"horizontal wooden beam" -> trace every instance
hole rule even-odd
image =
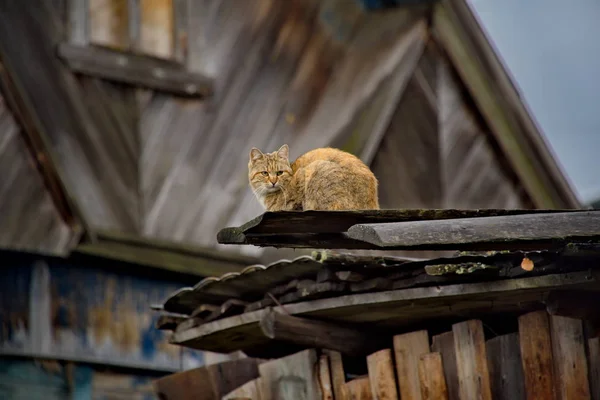
[[[374,339],[376,333],[372,331],[368,336],[365,329],[350,328],[343,325],[292,316],[269,309],[260,321],[260,326],[264,335],[270,339],[276,340],[313,348],[333,350],[345,354],[357,356],[369,354],[378,348],[383,348],[386,344]]]
[[[134,85],[187,97],[206,97],[212,95],[213,87],[212,80],[199,74],[187,71],[181,64],[147,56],[111,50],[95,46],[80,46],[64,43],[58,46],[58,54],[73,71],[83,74],[123,83]]]
[[[396,330],[419,323],[459,317],[483,315],[489,316],[501,312],[522,312],[539,308],[551,290],[577,290],[598,287],[599,277],[596,271],[584,271],[580,272],[513,279],[498,281],[427,287],[340,296],[333,298],[315,300],[284,305],[286,310],[292,316],[310,318],[318,315],[318,319],[333,322],[343,321],[358,325],[366,323]],[[259,325],[269,310],[263,309],[213,321],[193,328],[176,332],[170,339],[171,343],[207,351],[228,352],[263,346],[271,340],[266,338]]]
[[[600,321],[600,314],[598,311],[598,306],[600,303],[600,286],[597,291],[582,291],[560,290],[551,292],[545,302],[548,313],[552,315],[567,317],[585,320]]]
[[[480,249],[511,248],[527,246],[543,248],[558,244],[563,245],[571,241],[600,241],[600,211],[585,211],[587,212],[535,214],[436,221],[423,221],[392,223],[355,225],[348,230],[347,236],[351,239],[372,244],[378,248],[395,249],[452,249],[461,250],[471,247],[476,247]]]

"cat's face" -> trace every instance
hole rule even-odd
[[[293,172],[289,160],[289,149],[287,145],[283,145],[280,149],[272,153],[263,153],[254,147],[250,152],[250,157],[248,166],[249,170],[249,179],[250,185],[255,194],[260,198],[269,193],[273,193],[285,189],[292,177]]]

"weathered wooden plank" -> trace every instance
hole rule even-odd
[[[395,400],[399,399],[398,394],[394,371],[394,367],[392,353],[391,349],[384,349],[367,356],[367,362],[370,386],[371,386],[372,398],[375,400]]]
[[[525,391],[523,371],[520,352],[519,337],[517,333],[513,333],[496,337],[486,342],[486,349],[491,385],[492,396],[494,400],[525,400]]]
[[[364,377],[360,378],[356,378],[344,384],[343,389],[343,394],[340,398],[336,396],[336,400],[372,400],[373,397],[370,384],[369,377]]]
[[[481,321],[477,320],[471,320],[453,325],[454,343],[455,347],[459,384],[459,388],[460,398],[490,400],[492,399],[490,380],[487,362],[483,328]]]
[[[448,391],[448,400],[460,400],[459,393],[458,371],[456,361],[456,353],[454,345],[454,335],[452,331],[437,335],[432,337],[432,350],[441,354],[445,380]]]
[[[588,352],[589,372],[591,395],[592,400],[600,400],[600,337],[596,337],[588,339]]]
[[[418,373],[420,384],[420,395],[422,400],[449,400],[448,391],[444,375],[444,372],[441,353],[435,352],[421,355],[418,364]],[[400,397],[405,399],[407,398],[412,399],[416,397]]]
[[[235,389],[222,397],[222,400],[248,399],[255,400],[262,400],[262,378],[257,378],[246,383]]]
[[[555,247],[558,242],[564,244],[582,239],[600,240],[600,211],[581,212],[547,213],[539,214],[515,215],[434,221],[399,222],[375,224],[357,224],[350,228],[347,234],[349,238],[370,243],[380,248],[399,249],[421,248],[434,249],[450,248],[459,249],[466,245],[493,245],[507,248],[526,245]]]
[[[554,370],[558,378],[556,381],[557,398],[562,400],[581,399],[590,399],[589,383],[588,378],[588,368],[586,359],[584,338],[582,321],[577,319],[559,316],[550,316],[550,327],[554,365]]]
[[[234,232],[238,234],[254,235],[263,234],[294,234],[334,233],[345,232],[351,227],[360,224],[402,222],[432,220],[437,220],[486,217],[530,214],[570,212],[584,212],[575,210],[527,210],[483,209],[479,210],[441,209],[410,209],[388,210],[327,211],[292,211],[266,212],[238,227],[223,228],[218,235],[218,239],[221,244],[220,236],[224,238]]]
[[[201,400],[219,400],[223,396],[242,385],[254,379],[258,378],[259,374],[258,361],[250,358],[236,360],[180,372],[155,380],[153,384],[156,392],[165,399],[170,400],[176,400],[186,398],[193,398]]]
[[[325,355],[321,355],[319,358],[318,369],[318,376],[319,384],[322,394],[322,400],[334,400],[334,394],[329,363],[329,357]]]
[[[436,38],[450,58],[491,130],[496,140],[534,202],[537,208],[578,207],[579,202],[552,157],[536,125],[532,120],[515,87],[467,3],[462,1],[444,1],[435,5],[433,9],[433,30]]]
[[[332,323],[296,317],[269,309],[260,322],[261,328],[266,337],[274,340],[283,341],[309,347],[329,349],[352,355],[364,355],[374,350],[378,346],[374,342],[372,335],[368,335],[364,330],[342,326]]]
[[[259,367],[260,375],[263,381],[263,400],[293,400],[301,398],[308,400],[321,400],[321,394],[317,377],[314,373],[318,360],[315,350],[305,350],[298,353],[285,357],[263,363]]]
[[[205,97],[212,94],[212,84],[211,80],[197,73],[188,72],[179,64],[173,62],[96,47],[78,46],[62,43],[58,49],[58,53],[61,58],[66,61],[71,69],[77,72],[105,79],[144,87],[155,90],[169,92],[180,96],[197,97]]]
[[[343,363],[342,354],[339,352],[327,350],[324,350],[324,353],[328,355],[330,366],[331,377],[334,395],[335,399],[342,399],[344,395],[343,390],[345,382],[345,372]]]
[[[527,399],[555,399],[555,380],[553,364],[552,348],[548,317],[546,311],[537,311],[522,315],[518,319],[519,327],[519,335],[522,365],[522,369],[524,373],[524,380]]]
[[[596,272],[581,272],[504,280],[500,281],[475,283],[434,287],[423,287],[391,291],[340,296],[322,300],[302,302],[285,305],[286,312],[299,317],[314,314],[335,321],[345,321],[349,323],[377,323],[381,326],[399,328],[418,322],[422,323],[428,320],[450,317],[463,317],[466,312],[484,313],[489,316],[497,312],[512,312],[534,310],[547,295],[549,291],[558,288],[590,288],[598,285],[598,276]],[[201,325],[184,331],[177,332],[170,338],[173,343],[199,349],[226,353],[268,342],[260,328],[259,322],[267,311],[258,310]],[[491,299],[501,300],[502,307],[496,309]],[[432,307],[432,301],[444,303],[444,307]],[[527,299],[527,303],[523,303],[523,299]]]
[[[397,377],[399,389],[400,398],[420,400],[421,396],[421,391],[418,368],[420,356],[429,352],[429,336],[425,329],[420,331],[412,332],[394,336],[393,339],[393,347],[395,356]]]

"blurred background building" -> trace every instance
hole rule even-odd
[[[77,398],[153,398],[149,382],[156,376],[209,363],[211,356],[169,345],[165,334],[156,330],[150,305],[159,304],[174,290],[214,275],[281,258],[283,251],[217,246],[215,233],[224,226],[238,225],[263,212],[247,186],[247,156],[252,145],[268,151],[288,142],[293,158],[314,147],[336,146],[358,155],[371,166],[380,181],[380,201],[383,208],[574,208],[582,205],[533,118],[466,2],[452,0],[452,13],[433,15],[431,1],[373,0],[136,0],[31,0],[26,7],[11,1],[0,5],[0,249],[0,398],[64,397],[66,392]]]

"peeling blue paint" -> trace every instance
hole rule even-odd
[[[0,271],[0,354],[31,356],[53,358],[165,371],[180,371],[184,365],[181,347],[168,344],[167,333],[154,328],[157,316],[150,308],[151,304],[161,304],[173,291],[182,286],[183,282],[167,281],[133,275],[125,271],[114,272],[98,268],[92,268],[55,259],[40,259],[32,261],[30,256],[21,261],[11,256]],[[188,369],[203,365],[203,356],[199,351],[186,354],[186,365]]]

